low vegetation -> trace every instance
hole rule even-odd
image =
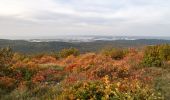
[[[144,66],[153,67],[159,67],[163,66],[164,62],[170,60],[170,46],[167,44],[163,45],[151,46],[146,47],[144,51],[144,58],[143,62]]]
[[[57,57],[61,58],[65,58],[71,55],[76,56],[80,55],[79,54],[79,50],[75,48],[71,48],[67,49],[64,49],[57,53]]]
[[[103,49],[101,53],[106,56],[113,58],[111,59],[119,60],[123,58],[124,56],[125,58],[125,55],[129,52],[127,50],[123,49],[109,48],[105,48],[107,49]]]
[[[170,96],[170,84],[169,86],[170,78],[170,45],[166,44],[164,45],[148,46],[143,49],[138,50],[134,49],[117,49],[113,48],[105,49],[98,53],[88,53],[80,54],[79,50],[74,48],[64,49],[60,51],[47,54],[33,55],[26,55],[14,52],[9,48],[2,48],[0,51],[0,99],[5,100],[169,100]]]

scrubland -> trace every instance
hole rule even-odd
[[[0,53],[0,99],[3,100],[169,100],[170,96],[170,45],[164,44],[166,45],[162,45],[148,46],[143,48],[137,49],[132,48],[124,49],[108,48],[104,49],[99,52],[80,53],[78,49],[74,48],[64,49],[59,52],[46,53],[42,54],[30,55],[22,54],[18,52],[14,52],[9,48],[1,48]]]

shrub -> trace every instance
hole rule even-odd
[[[42,83],[49,82],[49,83],[53,82],[57,83],[61,81],[64,77],[64,73],[61,72],[53,69],[45,69],[47,70],[43,70],[36,73],[32,78],[33,83]]]
[[[155,46],[149,46],[145,48],[144,52],[143,65],[146,66],[150,67],[155,66],[153,67],[158,67],[162,65],[162,59],[159,58],[159,52],[157,47]]]
[[[163,62],[169,60],[170,58],[170,46],[166,44],[164,45],[150,46],[146,47],[144,50],[144,55],[143,62],[142,62],[144,66],[153,67],[161,67],[163,66]]]
[[[10,75],[11,71],[10,68],[9,68],[12,63],[13,52],[12,52],[11,48],[4,48],[0,49],[0,76],[3,76]]]
[[[17,87],[16,82],[18,82],[14,79],[6,76],[4,77],[0,77],[0,100],[2,96],[3,98],[3,94],[4,95],[8,93],[9,93]]]
[[[170,45],[166,44],[162,45],[160,45],[158,46],[159,54],[160,59],[165,60],[165,61],[170,60]]]
[[[19,53],[14,53],[13,56],[12,62],[13,60],[13,62],[22,61],[28,58],[26,55]]]
[[[65,58],[71,55],[78,56],[79,54],[79,50],[75,48],[68,48],[70,49],[65,49],[61,50],[58,54],[59,58]]]
[[[3,48],[1,49],[0,50],[0,67],[6,67],[10,65],[12,60],[13,54],[12,49],[10,48]]]
[[[28,81],[30,81],[32,77],[35,73],[35,71],[26,67],[20,67],[16,69],[15,70],[17,74],[21,74],[23,79],[23,80]]]
[[[119,82],[113,82],[115,83],[110,82],[107,76],[106,76],[102,82],[96,81],[92,82],[80,82],[72,86],[71,88],[65,89],[61,95],[67,100],[162,100],[161,94],[156,92],[156,91],[146,86],[142,86],[139,81],[134,81],[134,83],[128,84],[122,84]]]
[[[17,88],[9,94],[3,95],[2,99],[1,97],[0,99],[5,100],[56,100],[54,99],[61,91],[60,87],[62,86],[56,85],[44,85],[40,84],[42,85],[38,84],[40,85],[36,85],[30,89],[26,88],[21,89],[17,89]],[[56,99],[59,100],[64,100],[62,99]]]
[[[120,49],[112,48],[105,48],[107,49],[103,49],[101,52],[103,55],[111,57],[112,59],[119,60],[121,59],[126,55],[127,51],[127,50]]]

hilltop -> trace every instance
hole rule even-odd
[[[0,50],[0,94],[0,98],[4,100],[19,100],[17,99],[26,100],[57,100],[75,100],[79,99],[84,100],[92,99],[97,100],[107,100],[111,99],[122,100],[164,100],[168,100],[169,96],[169,86],[170,58],[170,45],[166,44],[162,45],[150,46],[138,49],[132,48],[126,48],[122,49],[110,48],[103,49],[96,53],[94,52],[81,53],[78,49],[75,48],[63,49],[60,51],[54,53],[50,53],[31,55],[24,55],[20,53],[14,52],[9,48],[4,48]]]

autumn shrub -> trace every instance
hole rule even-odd
[[[48,64],[39,64],[39,69],[50,69],[59,71],[63,71],[64,69],[64,67],[56,65],[57,64],[50,63],[46,63]]]
[[[8,52],[2,54],[1,60],[2,64],[0,72],[0,100],[56,100],[86,100],[90,99],[97,100],[159,100],[163,99],[162,94],[158,92],[164,93],[166,98],[169,97],[167,92],[168,90],[168,81],[164,81],[169,79],[169,72],[162,78],[160,73],[162,69],[168,71],[168,67],[170,64],[168,61],[169,59],[169,45],[160,45],[158,46],[150,46],[145,48],[144,52],[133,49],[117,49],[111,48],[103,50],[100,54],[94,53],[88,53],[79,55],[78,50],[74,48],[64,49],[57,54],[58,57],[63,59],[57,59],[52,55],[48,55],[28,56],[16,53],[15,52],[14,56],[12,52],[10,57],[4,55],[10,55],[10,50],[7,50]],[[146,66],[165,66],[160,68],[154,67],[146,67],[144,68],[139,66],[141,63]],[[161,79],[165,82],[160,83]],[[153,81],[157,78],[157,82]],[[160,70],[154,70],[154,68],[158,69]],[[164,91],[159,91],[164,89]],[[167,66],[166,69],[164,67]]]
[[[108,48],[104,49],[100,52],[103,54],[103,55],[111,57],[112,59],[119,60],[123,58],[127,53],[128,51],[124,49]]]
[[[43,56],[42,58],[38,60],[38,63],[44,64],[45,63],[55,63],[56,62],[56,58],[55,58],[51,56]]]
[[[34,58],[39,59],[43,57],[44,56],[48,56],[48,54],[43,52],[39,52],[41,53],[33,54],[32,53],[31,58]]]
[[[4,94],[2,99],[1,97],[0,99],[5,100],[55,100],[56,96],[61,92],[61,86],[59,85],[51,85],[39,84],[37,85],[36,85],[30,89],[26,88],[20,89],[16,89],[10,93],[5,95]],[[56,99],[59,100],[63,100],[61,99]]]
[[[24,60],[29,59],[29,57],[23,54],[19,53],[14,53],[13,55],[12,62],[15,63],[19,61],[26,61]]]
[[[17,78],[15,79],[22,81],[20,80],[26,81],[30,81],[32,77],[36,72],[37,74],[37,72],[39,69],[37,64],[33,62],[28,62],[26,63],[22,61],[19,61],[15,63],[14,62],[13,67],[12,65],[10,69],[12,70],[13,77]]]
[[[170,58],[170,45],[165,44],[165,45],[148,46],[144,49],[144,56],[142,64],[145,66],[150,67],[161,67],[163,66],[163,62],[169,60]]]
[[[30,81],[32,77],[36,72],[36,71],[31,69],[27,67],[18,67],[20,68],[16,68],[15,71],[16,74],[21,74],[21,77],[24,79],[22,80],[29,81]]]
[[[161,100],[163,99],[160,93],[157,92],[151,88],[147,86],[143,86],[140,82],[136,81],[133,82],[135,83],[131,83],[132,85],[127,84],[123,84],[120,82],[110,82],[107,76],[106,76],[103,81],[99,81],[83,82],[79,82],[68,88],[63,91],[61,95],[67,100],[103,100]]]
[[[8,75],[10,72],[10,68],[9,70],[11,63],[12,65],[12,62],[13,52],[11,48],[4,48],[0,49],[0,76]]]
[[[47,82],[51,83],[52,82],[57,83],[61,81],[64,77],[64,73],[61,72],[57,70],[51,69],[45,69],[47,70],[42,70],[37,72],[32,78],[33,83],[43,83]]]
[[[75,48],[70,48],[68,49],[64,49],[59,52],[58,55],[59,58],[65,58],[71,55],[78,56],[79,54],[79,50]]]
[[[166,44],[162,45],[159,45],[158,47],[159,51],[159,55],[160,59],[165,60],[163,61],[167,61],[170,60],[170,45]]]
[[[169,100],[170,96],[170,83],[169,85],[170,81],[170,66],[165,66],[167,67],[162,69],[162,68],[157,69],[159,68],[154,68],[159,71],[160,74],[154,78],[154,81],[155,89],[161,92],[162,92],[162,93],[164,96],[165,100]]]
[[[49,99],[47,100],[53,100],[58,93],[58,91],[60,91],[58,86],[53,86],[55,85],[50,86],[52,85],[42,85],[40,86],[34,87],[30,92],[29,90],[28,96],[32,97],[36,97],[36,99],[45,100]]]
[[[3,66],[8,66],[12,63],[11,62],[13,56],[13,52],[11,48],[3,48],[1,49],[0,50],[0,64],[1,68]]]
[[[9,93],[17,87],[17,83],[16,85],[17,80],[14,79],[7,76],[3,76],[5,77],[0,77],[0,98],[4,96],[2,95],[8,94]]]

